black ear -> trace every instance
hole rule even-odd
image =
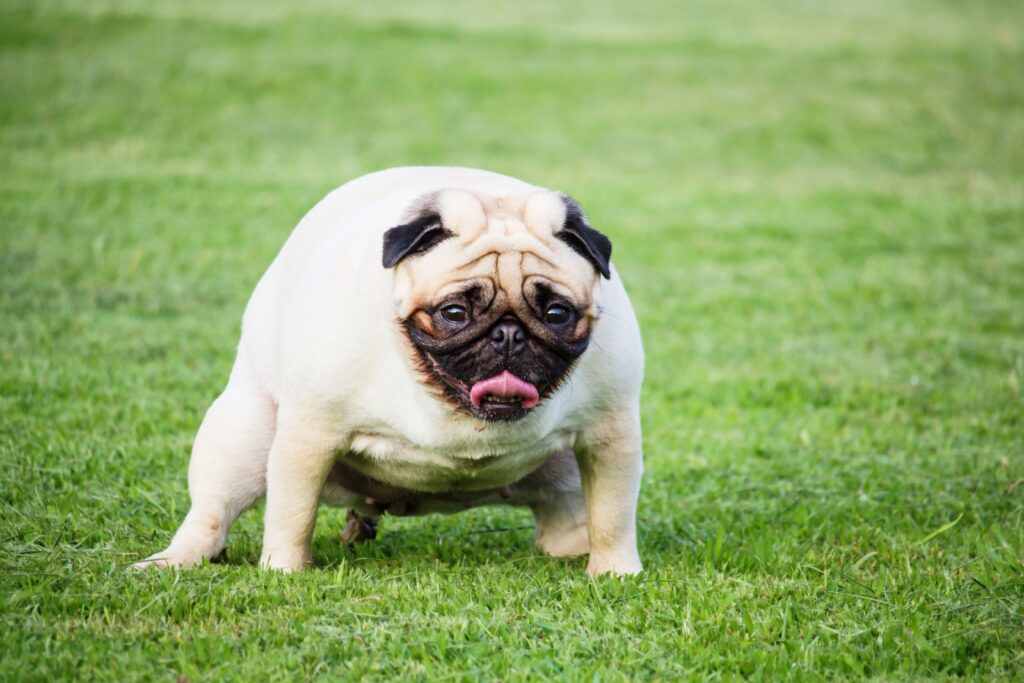
[[[562,196],[566,209],[566,217],[562,229],[554,235],[592,263],[604,278],[610,279],[610,261],[612,250],[612,244],[606,236],[594,229],[587,223],[582,210],[576,202],[567,196]]]
[[[444,228],[437,213],[429,213],[409,223],[391,228],[385,232],[383,242],[382,263],[385,268],[391,268],[405,258],[411,255],[424,252],[454,234]]]

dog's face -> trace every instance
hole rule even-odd
[[[563,381],[587,346],[599,310],[596,299],[601,276],[609,277],[610,241],[588,225],[580,208],[566,196],[543,190],[495,199],[460,190],[445,190],[420,199],[407,212],[406,222],[386,232],[383,247],[383,266],[396,269],[393,294],[397,307],[398,324],[409,343],[411,361],[425,382],[457,408],[486,421],[515,421],[521,419]]]

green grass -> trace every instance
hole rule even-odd
[[[1024,673],[1024,10],[1015,2],[625,2],[457,2],[151,3],[138,0],[0,0],[0,643],[2,680],[248,680],[302,678],[665,680],[680,679],[1020,679]],[[584,560],[554,561],[535,551],[527,513],[486,509],[454,517],[386,519],[379,541],[350,550],[337,545],[345,511],[323,510],[313,544],[319,570],[287,578],[257,570],[261,524],[258,510],[239,521],[222,562],[182,573],[129,574],[128,563],[164,546],[187,508],[185,473],[189,446],[204,410],[226,381],[245,298],[296,222],[326,191],[363,172],[405,164],[460,164],[502,171],[573,193],[615,244],[615,259],[638,308],[649,357],[643,411],[647,468],[639,513],[644,576],[588,580]]]

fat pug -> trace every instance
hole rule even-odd
[[[245,311],[237,356],[226,388],[208,410],[195,440],[188,472],[191,507],[167,549],[139,563],[141,567],[189,566],[221,553],[232,521],[259,498],[266,495],[262,566],[294,572],[312,565],[310,544],[319,502],[349,508],[348,539],[372,537],[379,515],[452,512],[490,503],[526,506],[534,513],[537,546],[554,557],[589,554],[588,573],[634,574],[642,570],[636,544],[635,515],[642,468],[639,399],[644,360],[639,329],[623,285],[610,262],[611,242],[589,225],[580,207],[568,196],[495,173],[465,168],[394,168],[359,178],[330,193],[303,218],[258,284]]]

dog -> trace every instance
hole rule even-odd
[[[142,568],[194,565],[220,554],[235,518],[261,497],[267,497],[261,566],[291,572],[312,565],[310,544],[319,502],[349,508],[346,540],[371,538],[379,516],[455,512],[483,504],[529,506],[534,516],[538,548],[553,556],[589,555],[589,574],[635,574],[642,570],[636,543],[636,509],[642,470],[639,402],[644,355],[638,323],[621,281],[610,261],[612,245],[569,196],[492,172],[461,168],[408,167],[381,171],[350,181],[324,198],[300,222],[254,290],[245,311],[237,354],[226,388],[208,409],[194,442],[188,473],[191,507],[167,549],[135,565]]]

